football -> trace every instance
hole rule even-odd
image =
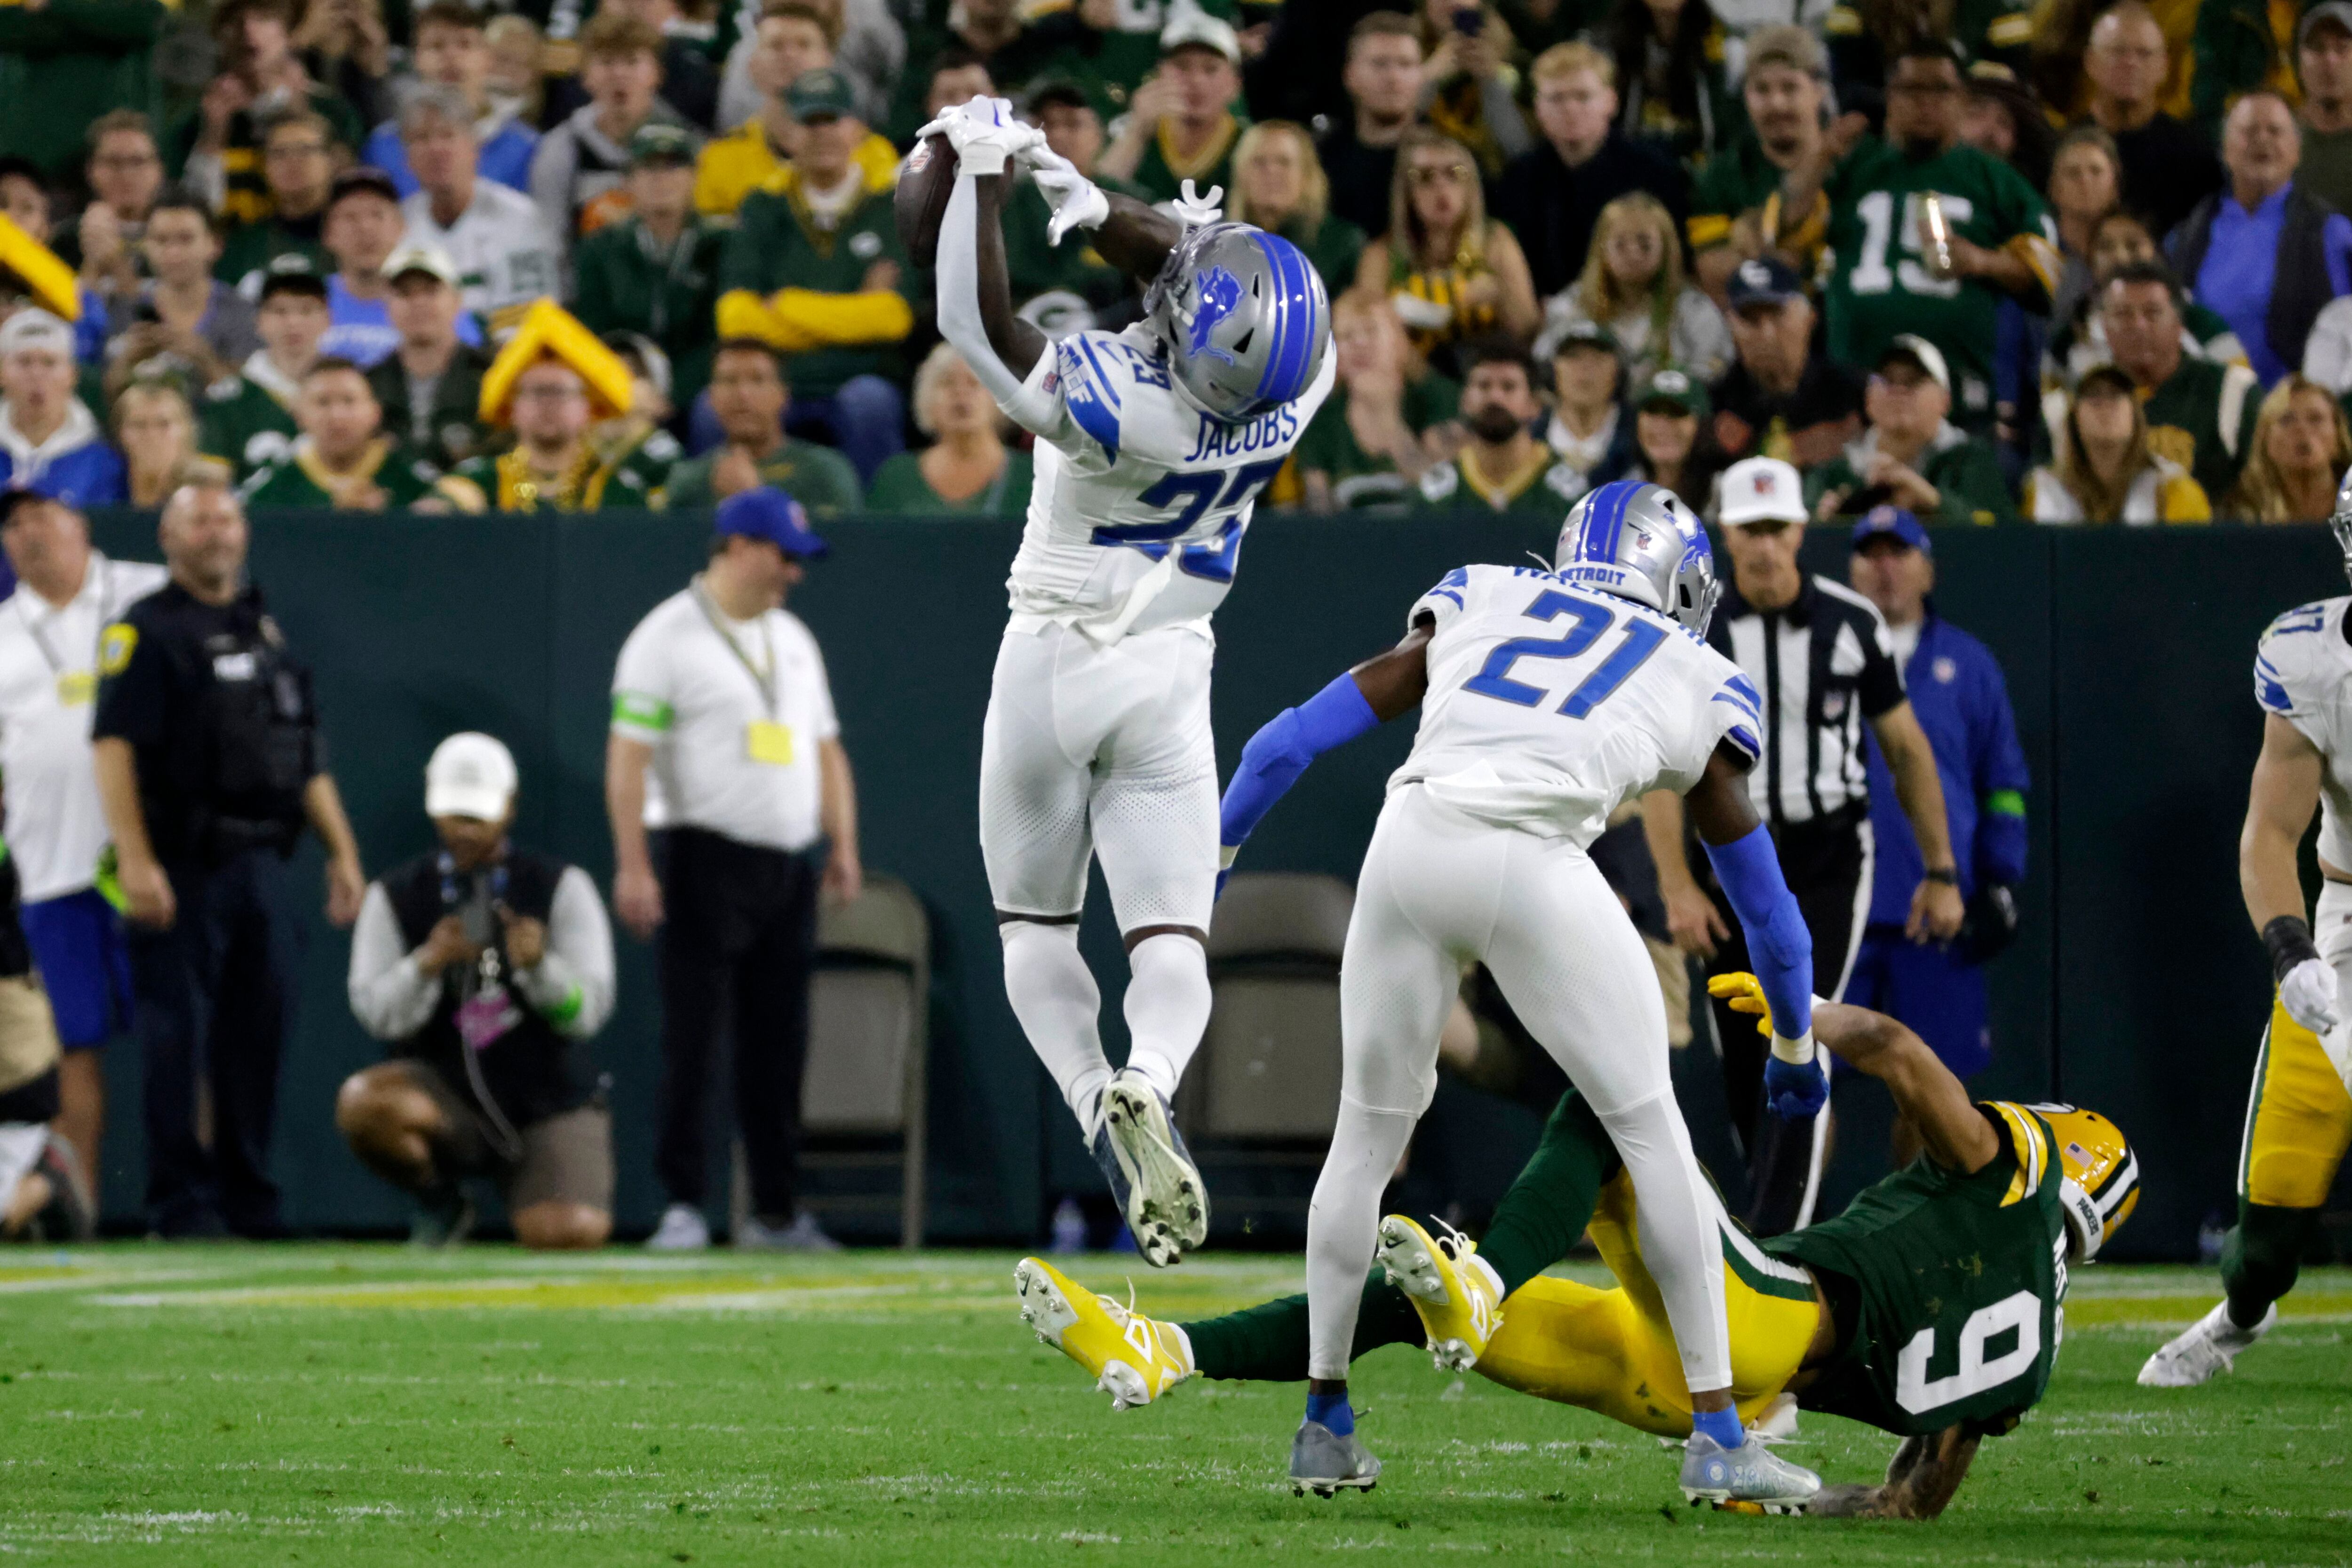
[[[903,163],[895,190],[895,215],[899,238],[915,266],[928,269],[935,265],[940,232],[954,186],[959,159],[945,135],[935,132],[920,140]]]

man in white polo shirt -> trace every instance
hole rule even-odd
[[[651,1247],[682,1251],[709,1246],[706,1205],[711,1162],[705,1134],[709,1082],[722,1017],[733,1000],[734,1100],[751,1187],[751,1214],[737,1246],[821,1249],[837,1246],[797,1204],[796,1163],[819,886],[853,899],[861,886],[855,790],[818,645],[803,623],[781,606],[827,545],[809,529],[800,503],[767,486],[733,495],[719,507],[707,570],[641,620],[622,648],[615,673],[605,788],[615,850],[614,912],[642,939],[660,931],[657,968],[664,1011],[656,1171],[669,1201]]]
[[[91,548],[86,518],[58,498],[47,479],[0,493],[0,540],[19,584],[0,606],[0,777],[5,777],[4,835],[22,883],[22,926],[49,998],[64,1055],[60,1064],[58,1130],[95,1183],[103,1116],[104,1077],[97,1049],[129,1020],[131,991],[126,947],[118,913],[94,885],[109,835],[93,774],[90,737],[101,631],[131,604],[162,587],[169,575],[163,566],[111,560]]]

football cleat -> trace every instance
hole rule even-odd
[[[1475,1244],[1449,1226],[1435,1239],[1407,1216],[1391,1215],[1381,1222],[1376,1259],[1391,1284],[1404,1291],[1423,1322],[1435,1365],[1440,1371],[1465,1372],[1473,1368],[1502,1322],[1500,1280],[1488,1263],[1475,1256]]]
[[[1194,1374],[1190,1346],[1181,1330],[1135,1312],[1130,1306],[1083,1291],[1045,1260],[1032,1257],[1016,1265],[1015,1282],[1023,1317],[1042,1342],[1054,1345],[1097,1378],[1097,1386],[1111,1395],[1113,1411],[1148,1404]]]
[[[1775,1457],[1753,1431],[1738,1449],[1727,1450],[1706,1434],[1695,1432],[1685,1445],[1679,1483],[1689,1502],[1754,1503],[1767,1513],[1795,1513],[1822,1489],[1821,1479],[1814,1472]]]
[[[2268,1332],[2279,1321],[2275,1303],[2252,1328],[2242,1328],[2230,1317],[2226,1301],[2219,1304],[2195,1324],[2153,1354],[2140,1370],[2137,1380],[2139,1385],[2156,1387],[2189,1387],[2202,1385],[2221,1372],[2232,1370],[2235,1357]]]
[[[1183,1252],[1199,1248],[1206,1239],[1208,1210],[1204,1184],[1174,1124],[1167,1101],[1139,1073],[1124,1069],[1113,1076],[1103,1093],[1101,1132],[1124,1178],[1121,1207],[1145,1260],[1157,1268],[1176,1264]]]
[[[1319,1422],[1305,1420],[1295,1437],[1289,1465],[1289,1479],[1297,1497],[1310,1490],[1328,1500],[1340,1490],[1371,1490],[1378,1483],[1381,1464],[1352,1433],[1342,1437]]]

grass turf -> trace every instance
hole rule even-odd
[[[2132,1383],[2145,1354],[2214,1299],[2210,1272],[2102,1267],[2077,1271],[2052,1394],[2016,1436],[1989,1443],[1949,1514],[1930,1526],[1738,1518],[1671,1507],[1673,1459],[1644,1435],[1432,1368],[1419,1353],[1383,1351],[1356,1369],[1362,1428],[1390,1478],[1371,1496],[1296,1500],[1279,1478],[1301,1396],[1297,1385],[1191,1384],[1151,1408],[1114,1416],[1074,1366],[1023,1332],[1011,1304],[1011,1255],[870,1253],[814,1260],[534,1258],[495,1247],[430,1258],[387,1247],[173,1248],[132,1244],[31,1255],[0,1270],[0,1553],[57,1563],[606,1564],[839,1563],[951,1565],[1021,1561],[1257,1562],[1368,1548],[1394,1555],[1489,1554],[1886,1563],[2341,1563],[2352,1558],[2352,1390],[2343,1326],[2352,1320],[2352,1273],[2315,1270],[2286,1304],[2287,1321],[2231,1375],[2201,1390],[2160,1394]],[[1220,1257],[1147,1278],[1130,1259],[1080,1259],[1081,1282],[1122,1291],[1128,1272],[1155,1315],[1196,1316],[1298,1289],[1297,1260]],[[1809,1416],[1798,1455],[1833,1480],[1876,1479],[1893,1440],[1846,1422]]]

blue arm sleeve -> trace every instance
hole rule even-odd
[[[1225,790],[1221,806],[1221,842],[1227,847],[1238,846],[1317,757],[1376,727],[1380,721],[1351,675],[1342,674],[1306,703],[1282,712],[1255,734],[1244,747],[1238,767]]]
[[[1756,973],[1770,1008],[1774,1030],[1785,1040],[1799,1040],[1811,1028],[1812,956],[1811,937],[1798,904],[1787,887],[1768,830],[1760,824],[1748,834],[1727,844],[1705,846],[1709,859],[1745,933]]]
[[[1987,670],[1983,691],[1984,715],[1989,732],[1979,778],[1980,802],[1974,856],[1976,883],[1996,883],[2014,887],[2024,880],[2027,859],[2027,826],[2025,798],[2031,777],[2017,733],[2012,711],[1997,665]]]

